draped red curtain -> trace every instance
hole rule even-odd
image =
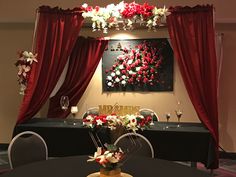
[[[90,38],[78,37],[78,38],[71,54],[67,74],[65,80],[63,84],[59,90],[56,95],[51,98],[49,104],[48,117],[57,118],[65,118],[70,112],[71,110],[63,111],[60,106],[60,98],[63,94],[69,97],[69,101],[71,106],[77,105],[77,104],[85,91],[96,69],[99,62],[108,43],[108,40]]]
[[[38,9],[37,16],[37,25],[35,33],[35,44],[34,53],[38,53],[37,58],[38,62],[32,67],[31,72],[29,78],[28,85],[20,109],[17,121],[17,123],[21,123],[35,115],[46,101],[54,88],[62,72],[70,54],[75,43],[83,22],[83,18],[79,9],[68,10],[64,10],[56,8],[51,8],[47,6],[42,6]]]
[[[170,9],[172,13],[167,18],[168,29],[175,56],[177,60],[183,80],[193,105],[200,119],[209,130],[214,138],[216,155],[218,152],[218,144],[219,140],[218,129],[218,119],[217,96],[217,67],[215,47],[215,34],[213,14],[214,9],[210,4],[205,6],[197,6],[192,8],[188,7],[178,7]],[[218,156],[211,165],[210,163],[208,168],[218,168]]]

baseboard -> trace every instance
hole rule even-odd
[[[0,143],[0,151],[4,151],[8,149],[9,144],[7,143]]]
[[[230,152],[220,151],[219,156],[219,158],[230,159],[236,160],[236,153],[234,152]]]

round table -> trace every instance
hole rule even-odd
[[[1,177],[86,177],[90,174],[99,171],[100,167],[96,162],[87,162],[88,156],[73,156],[71,157],[67,157],[52,159],[45,161],[38,162],[18,167],[0,176]],[[193,168],[183,165],[169,161],[159,159],[155,159],[144,157],[132,157],[126,161],[121,168],[123,172],[127,173],[135,177],[209,177],[210,175],[209,173],[201,171],[195,168]]]

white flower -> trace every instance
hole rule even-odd
[[[129,59],[127,63],[128,65],[132,64],[133,60],[131,59],[130,60]]]
[[[126,79],[126,75],[122,75],[122,79]]]
[[[131,70],[129,72],[130,75],[135,73]]]
[[[113,73],[112,71],[111,76],[114,77],[115,75],[114,71]]]
[[[128,121],[127,128],[130,129],[135,132],[137,130],[138,130],[137,124],[137,120],[135,115],[126,115],[127,118],[129,122]]]
[[[108,82],[107,85],[111,87],[113,86],[113,83],[112,82]]]
[[[122,85],[125,85],[126,83],[125,79],[124,81],[123,79],[121,82]]]
[[[120,75],[120,71],[118,69],[116,72],[116,75]]]
[[[139,71],[140,69],[140,67],[136,67],[136,71]]]
[[[117,78],[116,77],[115,82],[119,82],[120,80],[121,79]]]
[[[107,76],[107,80],[112,80],[112,77],[111,76]]]
[[[133,24],[132,20],[128,19],[128,24],[127,25],[128,27],[132,27],[132,22]]]
[[[115,163],[119,162],[119,159],[117,159],[113,156],[114,154],[109,152],[109,153],[106,154],[106,159],[111,163]]]
[[[101,147],[97,147],[97,150],[94,154],[94,156],[89,156],[90,159],[86,160],[88,161],[92,161],[96,160],[96,158],[101,156],[102,152],[102,148]]]
[[[88,6],[89,5],[85,3],[81,6],[86,9]]]
[[[97,122],[97,125],[103,125],[103,122],[99,119],[95,121]]]
[[[120,70],[124,69],[124,67],[125,66],[121,65],[119,67]]]

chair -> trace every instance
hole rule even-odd
[[[99,115],[99,107],[92,107],[90,108],[83,114],[82,118],[86,118],[87,116],[87,115],[91,114],[92,115]]]
[[[10,167],[13,169],[13,168],[26,164],[34,162],[48,159],[48,149],[46,144],[43,138],[38,134],[34,132],[30,131],[27,131],[20,133],[15,136],[10,143],[8,149],[8,155]]]
[[[149,140],[141,134],[132,132],[133,133],[126,133],[122,135],[115,141],[114,145],[121,148],[126,154],[131,155],[145,156],[149,157],[154,158],[154,151],[152,146]]]
[[[146,108],[143,108],[139,109],[140,116],[141,115],[145,116],[143,117],[148,116],[152,116],[152,112],[153,114],[153,121],[159,121],[159,117],[157,115],[153,110]]]

